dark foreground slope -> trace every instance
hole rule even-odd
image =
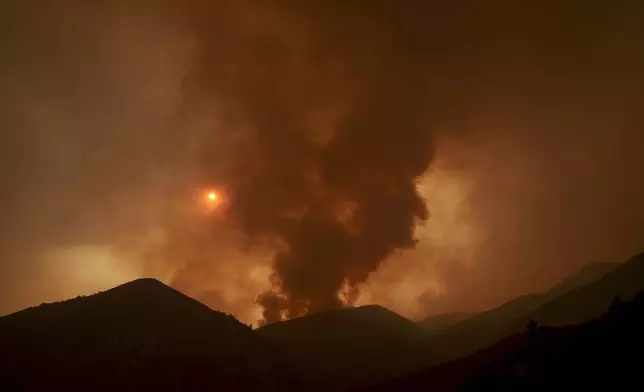
[[[400,374],[414,368],[419,362],[419,357],[425,352],[422,344],[426,338],[426,331],[418,325],[380,306],[365,306],[314,314],[310,316],[270,325],[256,330],[259,335],[280,345],[297,366],[299,370],[311,383],[309,388],[316,387],[322,390],[342,390]]]
[[[642,358],[644,351],[644,294],[640,294],[622,306],[614,306],[602,317],[576,326],[558,327],[543,327],[528,335],[528,343],[510,355],[504,356],[502,360],[476,374],[463,386],[467,390],[485,391],[490,390],[599,390],[638,391],[644,390],[643,363]]]
[[[511,336],[486,349],[480,351],[470,356],[403,377],[384,382],[362,390],[364,392],[407,391],[534,391],[563,390],[576,391],[601,390],[638,391],[644,390],[643,362],[644,348],[644,292],[627,303],[616,302],[603,317],[574,326],[558,327],[538,327],[532,331]]]
[[[217,312],[153,279],[141,279],[92,296],[32,308],[0,318],[0,390],[85,390],[277,390],[289,384],[290,374],[282,362],[273,355],[273,350],[248,327],[230,316]]]
[[[617,279],[627,279],[622,272],[622,267],[626,264],[612,263],[593,263],[567,278],[544,293],[525,295],[512,300],[498,307],[465,319],[432,335],[429,350],[430,362],[436,364],[468,355],[493,344],[505,337],[522,331],[528,320],[532,318],[536,312],[544,306],[583,287],[591,286],[606,275],[616,273]],[[562,319],[576,307],[575,303],[568,302],[556,307],[551,312],[555,320],[557,315]],[[578,321],[584,321],[601,314],[601,312],[594,314],[590,314]],[[644,290],[644,278],[639,285]]]

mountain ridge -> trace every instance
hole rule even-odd
[[[627,302],[615,301],[604,315],[577,325],[558,327],[537,327],[504,338],[495,344],[468,356],[355,390],[362,392],[414,391],[429,390],[436,392],[463,391],[539,390],[641,390],[644,386],[639,361],[644,348],[644,336],[641,332],[644,327],[644,290]]]
[[[0,318],[0,379],[20,390],[64,389],[69,390],[199,390],[219,388],[240,388],[244,390],[270,390],[279,389],[298,380],[290,366],[271,343],[263,340],[248,327],[231,316],[214,310],[156,280],[141,279],[92,295],[26,309]],[[29,376],[35,372],[42,376],[35,379]]]
[[[95,294],[29,308],[0,317],[0,376],[12,390],[41,390],[46,387],[70,390],[171,390],[238,389],[250,391],[296,389],[345,391],[409,374],[439,363],[454,363],[453,359],[472,353],[482,349],[490,362],[526,343],[514,334],[524,330],[527,323],[537,311],[558,313],[586,301],[595,305],[588,307],[582,306],[579,314],[587,319],[609,305],[617,292],[629,300],[644,284],[644,254],[640,254],[621,264],[595,263],[588,265],[551,288],[548,292],[521,296],[487,312],[471,316],[463,314],[449,316],[465,318],[435,333],[379,305],[372,305],[322,312],[270,325],[254,330],[231,315],[217,311],[155,279],[144,277]],[[453,365],[432,367],[432,374],[454,371]],[[475,332],[485,334],[483,339],[467,342],[464,338],[476,337]],[[29,377],[35,371],[41,375],[37,378]]]
[[[317,313],[309,316],[269,325],[255,330],[259,335],[273,341],[282,348],[303,375],[321,390],[342,390],[361,385],[374,377],[383,379],[409,370],[419,363],[418,357],[423,355],[424,345],[419,344],[427,339],[427,333],[422,327],[386,308],[376,305],[369,305],[353,308],[349,308]]]
[[[617,296],[624,300],[629,300],[637,295],[644,287],[644,252],[632,257],[591,284],[580,287],[570,291],[549,302],[542,305],[534,312],[533,318],[540,323],[550,325],[558,325],[575,324],[601,315],[607,310],[613,299]],[[567,309],[562,313],[561,309]]]
[[[476,315],[476,313],[470,312],[452,312],[448,313],[443,313],[427,317],[419,321],[417,323],[427,329],[428,333],[433,334],[439,333],[468,318]]]
[[[430,362],[435,364],[451,360],[468,355],[480,349],[491,345],[502,338],[521,331],[537,309],[567,293],[594,283],[606,275],[619,268],[624,263],[590,263],[555,285],[546,292],[529,294],[515,298],[499,306],[467,318],[434,335],[434,343],[427,349],[432,352],[429,356]]]

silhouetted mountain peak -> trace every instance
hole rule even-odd
[[[149,297],[153,295],[168,296],[177,296],[194,301],[195,300],[185,295],[177,290],[154,278],[141,278],[120,285],[100,293],[98,294],[114,294],[116,293],[128,295]]]
[[[401,319],[407,321],[409,321],[391,310],[379,305],[375,304],[365,305],[362,306],[345,308],[337,311],[324,313],[318,313],[323,316],[343,315],[346,317],[352,317],[357,319],[361,317],[365,317],[371,319],[386,318],[390,318]],[[334,313],[336,312],[342,312],[340,313]]]
[[[115,290],[128,289],[134,287],[139,289],[162,290],[171,288],[159,280],[154,278],[140,278],[135,280],[134,280],[115,287],[109,290]]]
[[[370,304],[352,308],[346,308],[349,309],[358,309],[366,312],[370,312],[383,314],[388,313],[395,313],[390,310],[382,306],[375,304]]]
[[[266,344],[247,326],[230,315],[215,311],[155,279],[146,278],[133,281],[93,295],[35,307],[0,318],[0,378],[4,377],[17,385],[21,385],[29,374],[46,371],[47,386],[58,383],[59,389],[76,390],[122,390],[125,385],[127,390],[163,390],[167,389],[206,390],[224,389],[263,390],[268,386],[281,383],[288,369],[270,344]]]
[[[388,330],[402,336],[410,335],[414,337],[425,336],[425,332],[423,328],[390,310],[378,305],[367,305],[363,306],[346,308],[318,313],[278,323],[268,325],[259,329],[259,333],[268,335],[279,334],[288,331],[290,335],[296,331],[306,331],[306,334],[324,334],[329,330],[349,332],[353,331],[359,334],[368,334],[376,330]]]
[[[168,306],[172,306],[189,307],[196,310],[215,312],[207,306],[154,278],[143,278],[128,282],[98,294],[105,297],[110,297],[116,300],[121,299],[130,303],[136,303],[143,306],[161,306],[166,307],[166,311],[169,311]]]
[[[336,390],[350,386],[360,385],[366,381],[397,374],[414,366],[422,342],[427,338],[427,332],[421,326],[377,304],[322,312],[299,318],[266,326],[255,330],[259,335],[272,341],[281,346],[298,367],[302,373],[310,377],[321,390]]]
[[[400,315],[389,309],[379,305],[374,304],[372,305],[366,305],[358,307],[344,309],[352,312],[356,317],[361,316],[376,320],[377,319],[395,319],[403,322],[408,325],[414,324],[414,323]]]

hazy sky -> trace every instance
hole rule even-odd
[[[523,293],[542,290],[591,261],[621,261],[644,248],[644,7],[637,2],[573,1],[489,1],[447,6],[434,1],[245,0],[31,1],[8,0],[0,14],[0,209],[0,315],[42,302],[95,292],[137,277],[155,276],[210,305],[250,322],[277,320],[350,304],[379,303],[412,318],[446,311],[483,309]],[[205,197],[210,190],[219,194],[216,206]]]

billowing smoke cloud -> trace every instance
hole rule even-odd
[[[417,192],[416,183],[429,165],[433,152],[432,130],[426,122],[421,109],[426,89],[420,59],[407,52],[412,38],[397,30],[405,24],[383,6],[327,5],[320,4],[316,7],[293,6],[266,8],[257,4],[227,8],[226,18],[214,24],[207,9],[201,15],[208,15],[199,34],[203,57],[189,83],[200,93],[217,102],[219,109],[239,118],[252,130],[248,139],[239,141],[243,155],[228,157],[239,164],[230,171],[221,170],[222,164],[216,155],[207,155],[205,171],[213,170],[212,183],[226,187],[230,202],[226,212],[228,223],[235,224],[254,241],[271,243],[276,249],[273,264],[273,290],[261,294],[258,301],[264,308],[265,323],[352,304],[357,288],[393,250],[415,247],[414,228],[418,220],[426,220],[428,215],[424,202]],[[327,113],[339,113],[330,122]]]
[[[4,221],[0,233],[0,312],[100,289],[142,275],[153,275],[215,307],[252,322],[261,317],[267,322],[356,303],[378,302],[411,317],[452,310],[478,310],[528,291],[543,289],[591,260],[620,260],[644,246],[643,125],[644,57],[641,5],[495,1],[466,7],[438,6],[427,1],[203,1],[199,0],[26,2],[9,0],[0,18],[0,104],[0,213]],[[201,200],[205,189],[219,192],[221,207],[211,212]]]

